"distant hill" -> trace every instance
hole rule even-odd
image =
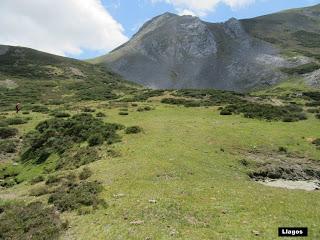
[[[283,51],[294,51],[310,56],[314,56],[320,59],[320,4],[319,4],[312,7],[293,9],[280,12],[251,19],[240,20],[246,31],[247,32],[254,37],[258,38],[271,43],[278,47]]]
[[[291,10],[251,19],[239,20],[233,18],[223,23],[210,23],[202,21],[198,18],[190,16],[180,16],[170,13],[166,13],[145,23],[139,31],[134,35],[130,41],[104,56],[91,60],[94,63],[104,64],[127,79],[154,88],[213,88],[240,91],[246,91],[261,87],[269,86],[288,78],[288,71],[282,70],[316,62],[320,51],[319,33],[320,13],[320,5],[307,8]]]
[[[53,55],[27,48],[0,45],[0,103],[1,107],[11,106],[17,102],[26,102],[30,103],[37,102],[47,103],[54,102],[69,102],[77,100],[104,100],[115,99],[125,94],[126,92],[137,88],[137,85],[127,82],[123,78],[100,65],[96,65],[73,59]]]

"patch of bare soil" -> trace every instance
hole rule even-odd
[[[247,159],[242,161],[241,163],[246,166],[250,169],[249,175],[253,180],[261,182],[266,185],[271,186],[278,187],[282,187],[290,189],[294,189],[315,190],[320,188],[320,161],[316,160],[309,159],[288,154],[284,153],[266,153],[255,151],[257,152],[251,152],[247,154]]]
[[[295,181],[279,179],[273,180],[275,179],[265,179],[267,180],[259,181],[258,182],[264,185],[272,187],[276,187],[290,189],[297,189],[309,191],[318,190],[320,189],[320,181],[305,181],[307,180],[301,181]]]

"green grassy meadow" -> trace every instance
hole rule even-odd
[[[320,159],[320,151],[307,140],[320,137],[320,122],[312,114],[308,114],[308,120],[289,123],[244,118],[240,115],[221,116],[217,107],[200,107],[196,108],[162,104],[157,99],[138,104],[134,107],[128,104],[128,115],[118,115],[122,107],[103,104],[102,102],[81,102],[68,112],[72,114],[78,113],[83,106],[88,106],[106,114],[103,120],[107,122],[118,123],[128,126],[136,125],[142,127],[143,133],[125,135],[123,130],[119,131],[123,141],[109,146],[105,144],[97,147],[102,156],[100,160],[87,165],[93,173],[89,180],[99,180],[105,188],[100,195],[107,203],[107,207],[100,207],[85,214],[80,214],[75,211],[61,213],[61,218],[68,221],[69,227],[60,235],[60,239],[194,239],[277,239],[278,226],[307,226],[309,230],[309,239],[320,239],[320,191],[289,190],[264,186],[251,180],[248,175],[249,169],[239,162],[246,158],[251,151],[258,151],[266,154],[277,152],[280,146],[286,147],[290,154],[311,159]],[[28,193],[34,186],[27,181],[36,175],[43,173],[43,169],[55,164],[57,156],[51,155],[44,165],[22,164],[13,167],[21,168],[20,175],[25,181],[11,188],[1,189],[2,202],[17,201],[31,202],[37,200],[46,202],[47,196],[31,197]],[[21,135],[30,131],[40,122],[50,117],[46,114],[38,113],[30,113],[31,120],[26,124],[16,126]],[[144,105],[152,106],[155,110],[138,113],[137,108]],[[108,156],[108,148],[120,153],[116,156]],[[79,172],[82,168],[71,170],[64,172]]]

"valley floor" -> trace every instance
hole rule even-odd
[[[116,157],[106,157],[88,165],[94,174],[89,179],[102,181],[104,189],[101,196],[108,204],[108,208],[100,208],[88,214],[80,215],[75,212],[62,213],[62,218],[69,220],[69,229],[61,235],[61,239],[75,239],[79,240],[98,239],[130,239],[135,240],[186,239],[190,240],[219,239],[278,239],[278,227],[309,227],[309,239],[320,239],[320,191],[291,190],[265,186],[250,179],[248,175],[250,167],[240,163],[245,159],[252,159],[252,156],[280,156],[279,147],[286,147],[289,156],[298,156],[302,159],[320,159],[320,151],[308,140],[319,137],[320,129],[319,120],[310,115],[308,120],[290,123],[280,122],[270,122],[245,118],[239,115],[221,116],[216,107],[189,108],[164,104],[154,101],[147,103],[156,109],[145,112],[138,112],[135,107],[129,106],[129,116],[120,116],[118,108],[114,107],[110,109],[99,103],[92,102],[87,104],[106,114],[105,121],[121,123],[127,126],[137,125],[143,128],[143,133],[128,135],[122,134],[122,142],[113,145],[114,150],[121,155]],[[34,186],[23,183],[0,191],[1,198],[9,200],[16,199],[30,201],[37,199],[28,195],[28,191]],[[29,131],[47,116],[40,113],[31,113],[32,122],[16,127],[22,132]],[[100,151],[106,151],[103,145]]]

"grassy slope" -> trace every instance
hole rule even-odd
[[[124,135],[123,141],[114,147],[122,153],[120,158],[107,158],[89,165],[95,174],[90,178],[102,181],[105,187],[103,198],[110,204],[107,209],[98,210],[92,214],[81,216],[74,214],[64,214],[64,218],[69,219],[71,227],[61,239],[145,239],[149,237],[153,239],[251,239],[255,237],[251,230],[260,231],[260,239],[276,239],[278,226],[308,226],[310,230],[310,239],[320,238],[319,225],[319,192],[292,191],[263,186],[249,180],[245,168],[240,165],[239,160],[243,159],[247,151],[254,149],[270,152],[276,151],[279,146],[286,146],[289,151],[315,159],[320,159],[320,152],[302,137],[311,138],[319,137],[319,121],[310,116],[309,120],[294,123],[268,122],[243,118],[239,116],[220,116],[216,108],[188,108],[165,105],[154,102],[156,111],[137,113],[135,108],[129,108],[129,116],[118,116],[118,109],[101,108],[108,116],[108,121],[122,123],[128,126],[138,125],[144,128],[145,133],[137,135]],[[4,191],[3,196],[10,197],[14,196],[31,200],[34,199],[23,195],[31,186],[24,184]],[[32,122],[25,126],[18,126],[22,132],[31,128],[44,116],[36,113]],[[141,219],[143,224],[135,226],[129,223]],[[157,204],[149,203],[149,199],[157,199]],[[124,197],[113,197],[118,194],[124,194]],[[93,106],[99,103],[86,103]]]
[[[286,54],[289,54],[293,51],[301,53],[308,56],[314,56],[319,59],[319,48],[319,25],[320,21],[319,19],[320,5],[314,5],[316,6],[305,8],[289,10],[250,19],[244,19],[242,22],[247,32],[256,37],[276,45]]]
[[[105,100],[117,98],[122,95],[139,87],[135,84],[127,82],[118,75],[113,73],[98,65],[93,65],[85,62],[53,55],[27,48],[15,47],[11,47],[0,45],[1,54],[0,55],[0,109],[12,109],[18,101],[25,105],[35,103],[47,104],[56,101],[70,103],[75,101],[84,100]]]

